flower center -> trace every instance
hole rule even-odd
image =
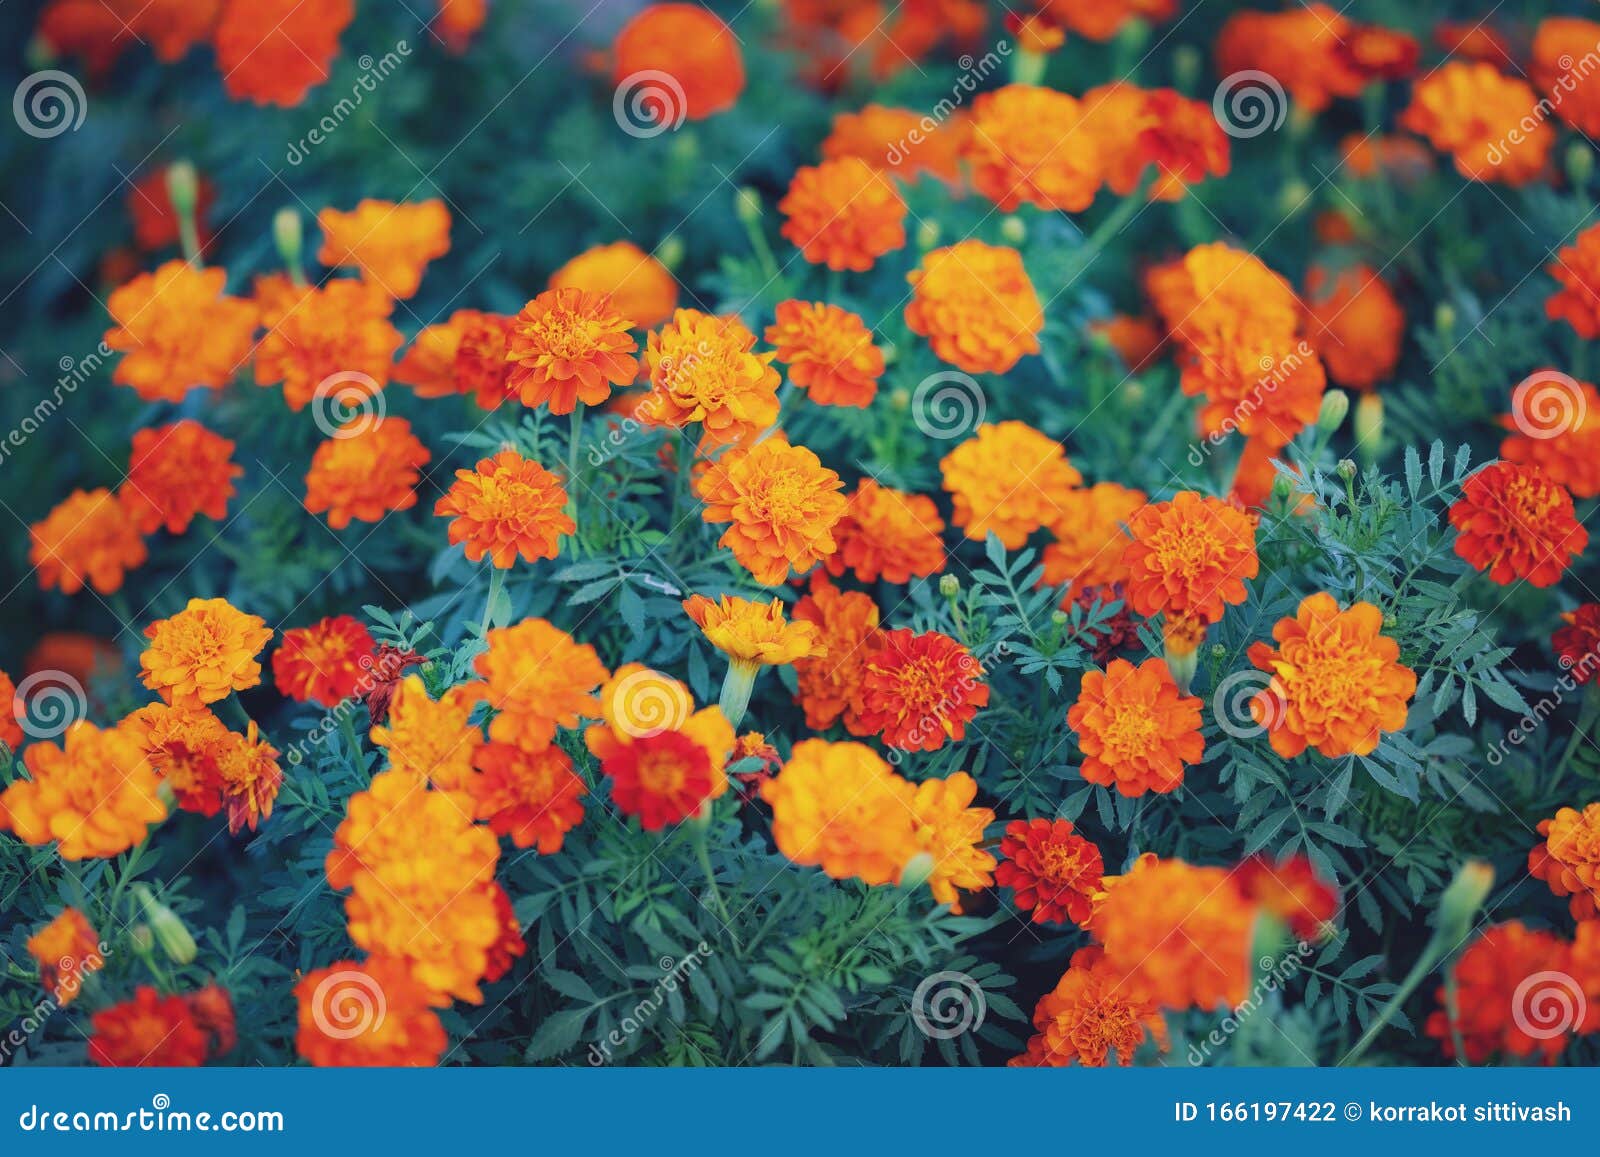
[[[1123,758],[1135,758],[1143,756],[1156,746],[1160,736],[1158,724],[1151,712],[1142,704],[1125,705],[1115,712],[1103,733],[1104,741]]]

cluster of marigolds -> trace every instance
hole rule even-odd
[[[984,423],[939,462],[947,504],[863,478],[853,487],[782,429],[786,407],[872,404],[886,360],[866,319],[829,301],[785,300],[764,330],[679,305],[672,271],[625,240],[580,253],[514,316],[464,308],[406,340],[391,315],[450,245],[451,215],[440,200],[322,211],[321,277],[307,278],[292,214],[277,230],[288,267],[235,296],[204,242],[209,185],[182,167],[141,180],[132,199],[141,247],[190,250],[126,281],[108,299],[116,381],[151,403],[177,403],[199,389],[278,388],[291,411],[404,385],[426,400],[450,397],[668,431],[661,469],[681,473],[749,586],[804,585],[796,602],[692,595],[683,611],[728,662],[721,704],[697,707],[683,682],[633,662],[611,671],[594,648],[541,618],[485,631],[472,682],[430,690],[420,656],[381,646],[348,614],[277,632],[270,673],[281,695],[333,708],[363,700],[386,764],[350,802],[325,868],[362,959],[335,962],[298,980],[300,1054],[316,1064],[433,1064],[449,1045],[437,1009],[476,1001],[526,947],[497,870],[503,844],[557,856],[596,791],[647,831],[703,821],[734,782],[744,805],[768,809],[772,841],[787,858],[841,880],[925,888],[942,905],[997,887],[1038,924],[1077,925],[1094,939],[1038,1005],[1023,1065],[1128,1063],[1144,1041],[1166,1046],[1163,1011],[1236,1005],[1245,998],[1262,920],[1307,943],[1323,938],[1339,912],[1338,891],[1300,859],[1204,867],[1144,854],[1123,875],[1107,874],[1100,849],[1062,819],[996,816],[967,772],[913,783],[885,755],[959,743],[990,700],[984,667],[962,639],[883,625],[873,588],[941,574],[950,534],[1016,549],[1042,540],[1045,580],[1073,602],[1119,602],[1067,715],[1086,781],[1131,797],[1176,791],[1205,754],[1203,701],[1187,692],[1198,646],[1258,576],[1257,528],[1283,447],[1329,412],[1330,383],[1359,393],[1357,430],[1378,429],[1381,386],[1398,361],[1405,321],[1390,287],[1369,267],[1313,268],[1301,292],[1248,251],[1206,243],[1145,273],[1150,312],[1098,325],[1131,368],[1171,353],[1206,437],[1242,436],[1231,493],[1152,495],[1079,473],[1058,440],[1015,419]],[[902,184],[930,178],[972,190],[998,207],[1082,212],[1100,195],[1180,200],[1189,185],[1228,173],[1230,142],[1207,102],[1119,81],[1076,96],[1026,82],[994,87],[929,132],[919,111],[871,105],[845,114],[778,204],[782,235],[812,264],[860,273],[908,243]],[[119,856],[178,808],[251,829],[270,816],[283,776],[278,753],[232,696],[259,685],[274,629],[221,598],[200,599],[147,628],[138,678],[158,698],[106,727],[86,721],[20,752],[27,772],[0,795],[0,829],[73,860]],[[1312,592],[1248,652],[1267,682],[1250,707],[1278,757],[1367,755],[1404,724],[1417,683],[1376,606]],[[225,518],[241,473],[229,438],[190,417],[136,433],[121,488],[73,492],[32,527],[32,563],[44,588],[113,594],[146,559],[146,538]],[[101,71],[135,37],[169,61],[209,37],[232,96],[292,105],[325,76],[354,3],[53,1],[40,34]],[[1583,1033],[1600,1026],[1600,801],[1545,819],[1529,871],[1572,904],[1573,939],[1510,922],[1488,929],[1455,964],[1455,1021],[1441,1009],[1426,1026],[1447,1054],[1556,1056],[1566,1040],[1530,1037],[1510,1017],[1508,990],[1527,974],[1561,967],[1591,995]],[[1582,383],[1589,418],[1554,437],[1526,437],[1508,415],[1502,459],[1472,474],[1449,512],[1457,553],[1496,584],[1554,585],[1587,544],[1573,501],[1600,496],[1600,394]],[[1522,184],[1543,176],[1558,126],[1521,127],[1542,94],[1495,64],[1509,50],[1483,25],[1438,30],[1449,60],[1416,79],[1400,127],[1423,136],[1469,180]],[[965,240],[923,252],[910,275],[903,320],[944,363],[970,374],[1002,374],[1039,349],[1046,311],[1016,249]],[[1220,73],[1257,69],[1279,79],[1303,116],[1418,70],[1419,42],[1314,5],[1231,17],[1216,48]],[[433,511],[469,560],[501,570],[559,555],[583,477],[506,448],[457,473]],[[336,530],[414,507],[432,452],[404,419],[362,414],[328,430],[304,477],[304,508]],[[732,107],[745,82],[737,39],[696,5],[659,4],[637,15],[613,45],[615,73],[668,70],[696,120]],[[102,1064],[194,1064],[226,1053],[236,1038],[226,991],[163,994],[151,986],[94,1014],[90,1056]],[[819,72],[839,45],[864,46],[878,75],[983,28],[980,4],[929,0],[883,22],[846,6],[784,5]],[[1107,40],[1132,19],[1168,20],[1177,0],[1058,0],[1013,26],[1026,64],[1073,36]],[[1600,24],[1548,19],[1534,37],[1530,73],[1576,130],[1600,134],[1600,88],[1572,85],[1556,62],[1600,45]],[[782,756],[759,732],[736,732],[761,668],[792,664],[807,727],[852,738],[806,738]],[[1548,312],[1587,338],[1600,337],[1600,227],[1561,252]],[[356,973],[382,987],[388,1013],[370,1033],[330,1033],[317,1007],[327,986]],[[46,989],[66,994],[56,962],[89,959],[100,939],[83,914],[69,907],[30,940]],[[1413,139],[1380,136],[1351,143],[1348,168],[1402,179],[1434,161]],[[1567,614],[1552,644],[1583,680],[1600,645],[1600,603]],[[444,2],[438,32],[460,49],[484,17],[482,3]],[[1158,627],[1163,653],[1128,660],[1137,619]],[[577,766],[559,734],[580,729],[594,769]],[[0,739],[21,748],[22,726],[4,716]],[[1335,244],[1350,224],[1333,217],[1318,227]],[[753,758],[762,772],[730,777],[729,764]]]

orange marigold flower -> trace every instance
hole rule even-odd
[[[389,320],[394,302],[384,290],[354,279],[337,279],[318,287],[303,289],[281,313],[268,305],[268,328],[259,345],[255,365],[255,381],[262,387],[282,382],[285,403],[296,412],[321,395],[350,406],[380,391],[389,379],[394,355],[405,339]]]
[[[68,727],[61,747],[50,741],[34,742],[27,751],[27,779],[16,779],[0,795],[0,830],[10,830],[28,844],[40,846],[56,840],[58,855],[67,860],[114,857],[145,840],[149,827],[165,819],[168,810],[159,797],[160,778],[134,739],[116,729],[102,730],[82,720]]]
[[[392,373],[393,379],[414,388],[419,397],[432,398],[460,394],[473,395],[480,408],[495,409],[508,398],[507,382],[511,368],[507,355],[513,318],[476,310],[457,310],[446,322],[421,329]]]
[[[36,570],[41,589],[55,588],[70,596],[88,584],[102,594],[111,594],[121,589],[125,573],[142,565],[149,556],[144,542],[111,490],[101,488],[91,491],[76,490],[50,511],[47,517],[29,528],[30,541],[29,562]]]
[[[234,479],[243,474],[243,469],[231,460],[236,444],[188,418],[169,425],[134,432],[128,475],[117,495],[141,534],[151,534],[164,526],[171,534],[183,534],[198,513],[219,521],[226,517],[227,502],[235,493]]]
[[[474,470],[457,470],[455,483],[435,505],[436,516],[452,517],[447,536],[452,544],[464,543],[467,559],[476,562],[488,555],[495,567],[508,570],[519,557],[529,562],[557,557],[561,535],[575,533],[576,523],[563,511],[569,496],[559,477],[509,448],[479,461]]]
[[[792,445],[779,435],[745,448],[730,449],[695,482],[695,491],[705,503],[701,518],[709,524],[730,523],[720,540],[758,582],[771,587],[783,583],[792,569],[802,574],[838,548],[831,532],[846,508],[839,475],[823,466],[817,456],[805,447]]]
[[[488,13],[488,0],[437,0],[438,12],[430,23],[430,28],[443,40],[448,51],[458,55],[465,52],[486,20]]]
[[[257,686],[262,668],[256,657],[274,633],[260,617],[239,611],[223,598],[203,599],[191,598],[182,612],[148,625],[144,633],[150,643],[140,657],[142,682],[170,705],[195,707],[224,699],[233,692]]]
[[[1080,772],[1087,782],[1115,788],[1124,796],[1135,797],[1149,792],[1168,793],[1182,784],[1186,766],[1201,762],[1205,746],[1201,731],[1201,700],[1181,693],[1164,659],[1153,656],[1136,667],[1124,659],[1113,659],[1104,673],[1092,670],[1084,674],[1078,698],[1067,714],[1068,723],[1076,734],[1085,758]]]
[[[1333,274],[1323,266],[1313,267],[1307,279],[1306,326],[1308,338],[1329,375],[1338,385],[1357,390],[1370,389],[1391,377],[1399,357],[1405,330],[1405,317],[1391,290],[1369,266],[1358,263]]]
[[[206,1037],[208,1056],[217,1057],[230,1053],[237,1043],[237,1027],[232,1000],[227,990],[213,983],[184,996],[192,1019]]]
[[[863,477],[847,500],[845,512],[833,531],[839,549],[825,560],[828,572],[838,577],[850,569],[864,584],[882,580],[898,584],[908,583],[913,576],[924,577],[937,573],[945,564],[946,553],[940,536],[945,526],[931,497],[885,488],[869,477]]]
[[[1247,900],[1228,869],[1144,858],[1105,892],[1093,914],[1093,931],[1104,946],[1108,964],[1144,986],[1161,1006],[1170,1009],[1234,1007],[1245,999],[1251,972],[1251,941],[1258,906]]]
[[[1600,43],[1600,23],[1573,17],[1547,17],[1539,23],[1533,39],[1529,72],[1533,82],[1549,100],[1549,106],[1555,114],[1587,137],[1600,133],[1600,83],[1592,79],[1592,70],[1576,70],[1573,62],[1582,62]]]
[[[1529,852],[1529,873],[1536,878],[1545,881],[1556,896],[1570,897],[1569,906],[1575,920],[1593,920],[1600,914],[1600,802],[1593,802],[1580,809],[1561,807],[1554,816],[1540,821],[1536,831],[1546,839]]]
[[[1552,637],[1552,645],[1558,654],[1561,668],[1579,685],[1587,684],[1593,679],[1600,662],[1600,603],[1591,602],[1582,605],[1572,612],[1564,613],[1561,617],[1565,625],[1555,631]]]
[[[300,104],[310,89],[328,80],[331,63],[339,48],[339,37],[355,16],[355,0],[322,0],[311,6],[300,0],[227,0],[213,35],[213,45],[225,88],[232,99],[290,107]]]
[[[1052,18],[1060,20],[1069,30],[1090,40],[1103,43],[1112,39],[1131,21],[1142,19],[1154,24],[1170,20],[1178,11],[1178,0],[1039,0],[1038,6]]]
[[[815,730],[826,730],[842,717],[852,734],[861,734],[855,708],[871,639],[879,628],[880,611],[870,595],[859,592],[842,592],[818,571],[809,592],[795,604],[794,622],[815,625],[820,645],[818,656],[796,659],[794,663],[798,684],[798,699],[805,714],[807,726]]]
[[[209,709],[202,707],[174,707],[158,701],[138,709],[120,723],[117,729],[134,740],[174,796],[180,809],[209,817],[217,814],[223,806],[223,783],[218,769],[230,744],[244,741],[232,732]]]
[[[8,751],[14,753],[22,747],[26,737],[20,723],[26,714],[26,703],[18,703],[17,685],[4,671],[0,671],[0,744]]]
[[[1043,310],[1017,250],[969,240],[925,253],[918,268],[907,275],[913,291],[904,316],[911,331],[928,338],[935,354],[944,361],[970,373],[1005,373],[1025,355],[1039,352],[1038,336],[1044,325]]]
[[[1413,84],[1412,101],[1399,118],[1400,127],[1427,138],[1436,150],[1451,153],[1457,173],[1468,180],[1499,181],[1512,186],[1526,184],[1541,175],[1556,132],[1547,121],[1534,119],[1533,112],[1539,98],[1531,86],[1519,77],[1508,76],[1490,64],[1449,61]]]
[[[1227,350],[1247,324],[1252,334],[1281,339],[1292,338],[1300,319],[1300,306],[1288,281],[1251,254],[1219,242],[1194,247],[1182,259],[1150,270],[1146,287],[1156,308],[1173,336],[1193,349],[1209,352]]]
[[[1216,49],[1218,74],[1229,76],[1242,71],[1259,70],[1282,82],[1298,104],[1313,114],[1327,107],[1334,98],[1354,98],[1375,78],[1409,76],[1420,54],[1420,45],[1409,36],[1377,26],[1359,25],[1328,5],[1313,3],[1279,12],[1242,11],[1231,16],[1218,35]]]
[[[298,702],[315,702],[330,709],[360,692],[372,667],[376,644],[366,626],[349,614],[322,618],[311,626],[286,629],[272,660],[274,680],[280,693]]]
[[[598,405],[610,397],[612,385],[630,385],[638,374],[637,343],[629,332],[634,323],[621,314],[608,295],[568,288],[547,290],[527,303],[511,324],[506,360],[512,364],[505,388],[529,408],[547,404],[553,414],[571,414],[578,404]]]
[[[85,977],[103,967],[104,959],[98,934],[81,911],[69,905],[27,940],[26,949],[37,963],[41,985],[60,1007],[70,1004],[78,995]]]
[[[917,785],[912,802],[916,837],[922,852],[933,861],[926,881],[936,901],[951,905],[953,911],[961,913],[960,891],[976,892],[992,886],[996,858],[981,847],[986,828],[996,820],[993,809],[971,806],[977,792],[977,782],[966,771],[958,771],[943,779],[932,778]]]
[[[700,120],[733,107],[745,84],[745,71],[738,37],[716,14],[694,3],[662,3],[645,6],[620,30],[612,46],[612,81],[629,94],[631,105],[645,122],[673,127],[683,119]]]
[[[1590,383],[1577,381],[1552,369],[1534,371],[1517,386],[1512,397],[1512,413],[1501,417],[1500,424],[1511,433],[1501,443],[1500,454],[1504,459],[1541,470],[1552,481],[1568,489],[1576,500],[1600,496],[1600,392]]]
[[[376,955],[361,963],[344,960],[305,975],[293,989],[298,1005],[297,1054],[319,1067],[423,1067],[437,1064],[449,1041],[437,1014],[430,1006],[432,994],[412,976],[405,960]]]
[[[940,463],[944,487],[953,496],[954,522],[971,540],[982,541],[992,532],[1008,549],[1019,549],[1033,532],[1054,521],[1060,512],[1060,500],[1069,490],[1082,484],[1082,475],[1070,464],[1060,443],[1022,422],[1013,420],[997,424],[983,423],[972,438],[953,449]]]
[[[224,295],[227,273],[219,268],[199,269],[177,258],[148,273],[143,273],[111,293],[106,305],[114,326],[103,335],[106,346],[124,354],[112,377],[116,383],[132,387],[143,400],[180,402],[193,387],[217,389],[228,383],[251,355],[258,314],[253,303]]]
[[[796,744],[781,772],[761,788],[761,795],[773,811],[772,833],[779,850],[795,864],[817,866],[834,879],[858,878],[870,885],[896,882],[908,861],[920,851],[915,826],[915,787],[891,771],[889,765],[866,745],[852,742],[834,743],[809,738]]]
[[[1086,946],[1073,954],[1069,967],[1053,991],[1040,998],[1032,1019],[1038,1034],[1029,1041],[1026,1056],[1009,1063],[1054,1067],[1079,1066],[1104,1067],[1114,1051],[1120,1066],[1132,1065],[1135,1052],[1150,1038],[1164,1053],[1169,1047],[1168,1031],[1159,1005],[1147,990],[1108,965],[1101,949]]]
[[[1174,89],[1142,89],[1122,81],[1090,89],[1082,98],[1084,125],[1096,143],[1107,187],[1120,197],[1135,193],[1149,166],[1157,170],[1148,195],[1152,200],[1173,201],[1183,198],[1188,186],[1211,176],[1226,176],[1230,168],[1230,141],[1208,103],[1188,99]]]
[[[474,667],[485,682],[477,689],[499,713],[490,724],[489,734],[494,740],[533,749],[550,744],[558,727],[575,728],[581,716],[598,717],[600,702],[594,692],[610,675],[591,645],[577,643],[571,636],[543,619],[529,619],[515,625],[487,632],[488,650],[476,658]]]
[[[1109,343],[1130,373],[1139,373],[1150,367],[1160,353],[1165,342],[1165,335],[1157,324],[1149,318],[1120,314],[1088,324],[1090,332]]]
[[[645,357],[652,392],[640,403],[635,415],[645,424],[681,429],[694,422],[702,423],[703,439],[711,446],[728,445],[765,430],[778,419],[780,374],[770,365],[776,354],[751,352],[757,338],[736,316],[720,317],[693,310],[677,310],[669,323],[649,335]]]
[[[754,668],[763,665],[782,665],[825,654],[816,625],[808,621],[785,622],[782,602],[775,598],[768,605],[725,594],[717,602],[698,594],[684,601],[684,609],[710,643],[729,658],[730,662]]]
[[[1054,498],[1055,512],[1047,525],[1055,540],[1043,550],[1041,560],[1045,569],[1042,582],[1052,585],[1072,584],[1075,588],[1104,586],[1124,582],[1130,573],[1122,558],[1130,540],[1125,525],[1136,511],[1144,507],[1148,499],[1144,492],[1104,481],[1086,489],[1067,489]]]
[[[526,954],[527,945],[523,935],[521,922],[517,918],[513,905],[505,889],[496,882],[491,890],[501,929],[500,939],[490,949],[488,966],[483,979],[492,983],[508,973],[514,964],[515,959]]]
[[[1382,633],[1383,615],[1375,605],[1359,601],[1342,611],[1330,593],[1318,592],[1301,601],[1295,617],[1280,619],[1272,631],[1277,647],[1259,641],[1251,645],[1248,657],[1257,668],[1272,675],[1269,684],[1250,701],[1252,718],[1267,729],[1272,748],[1286,759],[1296,757],[1310,745],[1329,758],[1370,754],[1378,745],[1384,732],[1403,730],[1417,680],[1413,670],[1399,663],[1399,645]]]
[[[325,237],[317,258],[325,266],[357,268],[365,282],[389,297],[405,300],[415,296],[428,263],[450,251],[450,216],[444,202],[436,198],[417,203],[396,203],[365,198],[349,213],[326,207],[318,213],[318,223]]]
[[[776,348],[776,359],[788,367],[788,378],[797,386],[805,389],[813,402],[823,405],[866,407],[874,398],[885,367],[883,352],[873,344],[872,335],[858,315],[830,304],[786,300],[775,307],[775,324],[767,328],[763,339]]]
[[[1300,854],[1276,862],[1258,854],[1241,863],[1235,873],[1237,883],[1246,897],[1283,921],[1298,940],[1313,943],[1326,939],[1338,907],[1338,891],[1318,876],[1309,858]]]
[[[208,1037],[196,1023],[184,998],[176,995],[162,996],[150,985],[139,985],[132,999],[113,1005],[94,1014],[88,1048],[89,1059],[96,1065],[110,1067],[196,1067],[205,1063],[208,1055]]]
[[[812,264],[824,264],[834,270],[868,271],[880,256],[904,247],[906,206],[894,183],[874,166],[856,157],[842,157],[798,169],[778,207],[785,219],[780,231]]]
[[[577,255],[550,275],[547,289],[573,288],[589,294],[609,294],[613,308],[639,328],[651,329],[670,319],[677,306],[679,286],[671,271],[656,258],[628,240],[594,246]]]
[[[1014,889],[1016,906],[1024,911],[1031,910],[1033,923],[1087,923],[1095,897],[1101,889],[1105,869],[1099,847],[1075,832],[1071,821],[1035,818],[1008,823],[1000,847],[1001,860],[996,871],[996,884]]]
[[[1446,1058],[1456,1058],[1455,1040],[1459,1035],[1467,1063],[1482,1064],[1498,1053],[1525,1059],[1536,1055],[1544,1064],[1552,1064],[1570,1040],[1570,1033],[1550,1033],[1530,1016],[1534,1003],[1542,999],[1536,985],[1530,992],[1529,981],[1563,971],[1569,954],[1568,945],[1552,932],[1531,929],[1516,919],[1489,927],[1463,951],[1453,966],[1454,993],[1442,985],[1435,996],[1441,1007],[1430,1015],[1425,1025],[1425,1034],[1438,1040]],[[1453,1024],[1449,1014],[1452,998],[1456,1014]]]
[[[1565,321],[1584,339],[1600,338],[1600,226],[1591,226],[1577,234],[1574,245],[1560,248],[1556,261],[1546,267],[1546,271],[1563,287],[1546,301],[1546,313],[1552,319]]]
[[[471,688],[459,687],[448,689],[437,701],[429,697],[422,679],[415,674],[402,677],[391,699],[385,722],[371,727],[371,742],[386,749],[390,767],[427,781],[440,791],[467,792],[474,774],[473,755],[483,736],[468,723],[477,701]]]
[[[1521,577],[1537,588],[1555,584],[1572,560],[1586,548],[1589,534],[1575,517],[1572,495],[1535,467],[1499,461],[1481,469],[1464,482],[1461,497],[1450,507],[1450,523],[1458,530],[1455,552],[1498,584],[1506,585]]]
[[[1130,542],[1121,559],[1129,574],[1125,587],[1128,605],[1140,615],[1190,616],[1209,623],[1221,619],[1226,605],[1243,603],[1247,596],[1243,580],[1256,578],[1259,566],[1255,543],[1255,524],[1247,514],[1221,500],[1182,490],[1172,500],[1146,505],[1129,519]]]
[[[1207,401],[1199,416],[1202,433],[1215,437],[1237,431],[1271,448],[1285,445],[1318,418],[1327,384],[1324,366],[1311,344],[1288,333],[1265,331],[1253,322],[1244,319],[1231,339],[1219,346],[1204,344],[1191,347],[1179,358],[1183,368],[1180,384],[1185,394],[1205,394]]]
[[[469,317],[479,311],[457,310],[446,321],[426,326],[419,330],[390,374],[393,380],[414,389],[419,397],[428,398],[448,397],[463,392],[457,388],[456,371],[457,357]],[[502,390],[494,404],[504,400]],[[504,367],[503,350],[501,361]]]
[[[870,104],[855,112],[836,113],[829,136],[821,144],[821,154],[826,160],[854,157],[892,173],[901,179],[914,182],[925,172],[954,185],[961,179],[961,144],[968,126],[965,117],[950,117],[929,131],[930,118],[913,110]]]
[[[978,95],[973,105],[971,130],[963,142],[962,154],[969,166],[973,187],[1007,213],[1022,204],[1074,212],[1086,209],[1092,202],[1104,175],[1099,141],[1085,120],[1086,109],[1077,99],[1053,89],[1031,85],[1013,84]]]
[[[984,679],[984,668],[965,646],[938,631],[921,634],[903,629],[874,633],[862,674],[857,714],[862,734],[879,736],[887,746],[915,751],[934,751],[947,741],[960,742],[978,709],[989,704],[990,690]]]
[[[554,744],[534,750],[492,741],[475,749],[472,766],[480,773],[469,781],[468,790],[474,801],[478,818],[486,820],[496,835],[509,836],[518,848],[536,847],[540,854],[553,854],[561,849],[565,834],[581,823],[584,810],[581,798],[587,791],[582,779],[574,772],[570,755]]]
[[[278,751],[260,737],[258,725],[251,720],[244,736],[229,732],[228,738],[215,755],[215,770],[218,792],[227,811],[230,834],[236,834],[246,826],[255,831],[261,819],[269,817],[282,782],[282,771],[277,761]]]
[[[326,513],[329,526],[340,531],[353,521],[380,522],[388,513],[408,510],[416,504],[420,468],[432,459],[430,451],[412,433],[408,420],[392,417],[370,420],[370,416],[357,415],[342,425],[316,449],[306,479],[305,509],[314,514]]]

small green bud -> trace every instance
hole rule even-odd
[[[1177,47],[1173,52],[1172,59],[1175,86],[1180,92],[1190,93],[1194,92],[1201,76],[1204,65],[1204,59],[1199,49],[1192,45],[1186,44]]]
[[[1464,939],[1493,887],[1495,875],[1493,867],[1489,863],[1479,860],[1467,860],[1460,868],[1441,896],[1437,913],[1435,935],[1443,944],[1454,945]]]
[[[946,598],[954,598],[959,594],[961,587],[959,578],[952,574],[944,574],[939,581],[939,590],[941,595]]]
[[[1051,614],[1051,621],[1056,627],[1065,626],[1070,620],[1070,616],[1064,611],[1058,609]]]
[[[916,231],[916,243],[920,249],[927,250],[937,245],[941,236],[941,232],[937,223],[931,220],[923,220]]]
[[[148,956],[154,948],[154,937],[149,927],[143,923],[139,923],[131,928],[129,934],[132,946],[136,954],[142,957]]]
[[[174,209],[180,217],[188,217],[194,213],[198,198],[198,176],[194,165],[185,159],[170,164],[166,171],[166,182],[168,194]]]
[[[919,852],[903,868],[900,880],[900,887],[907,890],[912,890],[920,887],[927,882],[935,866],[935,860],[929,852]]]
[[[291,269],[300,269],[303,241],[303,227],[301,215],[296,208],[286,207],[279,210],[273,218],[273,238],[279,255],[285,266]]]
[[[1220,643],[1213,643],[1209,649],[1211,657],[1219,660],[1225,658],[1227,654],[1227,650],[1226,646]]]
[[[1593,171],[1594,163],[1592,147],[1588,141],[1573,141],[1566,152],[1566,170],[1570,181],[1574,188],[1581,190],[1585,187]]]
[[[654,254],[657,260],[670,271],[675,270],[683,258],[685,251],[685,245],[682,239],[675,233],[664,238],[656,248]]]
[[[1349,395],[1345,391],[1338,389],[1331,389],[1324,395],[1318,419],[1318,425],[1325,432],[1335,432],[1343,422],[1350,409]]]
[[[1384,436],[1384,403],[1381,395],[1376,391],[1367,391],[1362,394],[1357,404],[1354,425],[1357,448],[1364,461],[1371,463],[1376,461],[1382,452]]]
[[[170,960],[181,965],[192,963],[198,952],[197,944],[181,918],[169,908],[158,901],[148,887],[142,884],[135,884],[132,891],[142,908],[155,942],[159,944]]]
[[[1439,303],[1435,310],[1435,326],[1443,335],[1453,331],[1456,321],[1456,311],[1449,303]]]
[[[909,409],[911,401],[911,393],[903,388],[897,388],[890,394],[890,406],[897,411],[904,411]]]
[[[1356,476],[1358,469],[1356,463],[1347,458],[1339,461],[1336,467],[1337,472],[1342,479],[1347,482],[1352,481]]]
[[[1027,240],[1027,225],[1019,216],[1012,214],[1003,218],[1000,231],[1003,239],[1012,246],[1019,246]]]
[[[737,217],[747,228],[759,224],[763,212],[761,200],[757,191],[747,186],[738,189],[735,200],[735,209]]]

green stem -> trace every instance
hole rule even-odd
[[[724,900],[709,854],[708,843],[708,834],[711,804],[709,800],[704,806],[705,815],[691,820],[696,857],[705,875],[714,906],[736,951],[740,949],[740,942],[733,926],[733,920]]]
[[[353,722],[355,711],[351,710],[342,710],[340,721],[340,730],[350,750],[355,767],[359,770],[364,769],[364,755],[361,743]]]
[[[1154,179],[1154,174],[1148,171],[1133,193],[1119,200],[1114,208],[1087,237],[1084,243],[1077,251],[1079,268],[1085,268],[1146,204],[1149,189]]]
[[[222,707],[239,725],[242,729],[247,730],[252,721],[235,695],[231,695],[222,701]]]
[[[504,586],[506,571],[499,566],[490,565],[488,592],[480,628],[480,635],[485,638],[490,627],[495,605],[499,598]]]
[[[729,667],[722,686],[719,698],[719,708],[731,726],[737,730],[746,713],[754,682],[760,668],[758,663],[746,660],[730,659]]]

